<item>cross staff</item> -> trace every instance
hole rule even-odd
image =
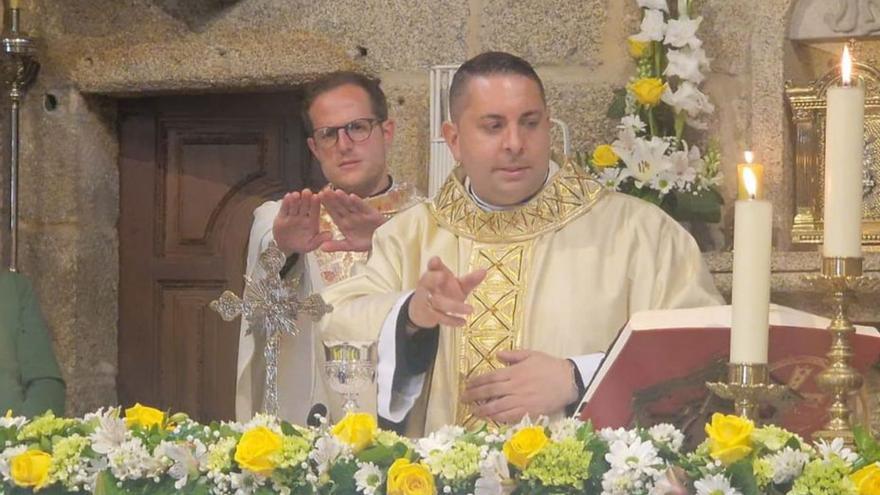
[[[218,313],[224,321],[231,321],[241,315],[248,323],[247,335],[255,330],[264,332],[266,339],[264,354],[267,367],[263,406],[264,412],[278,416],[277,368],[279,343],[283,335],[296,335],[299,331],[296,321],[300,314],[310,315],[315,322],[332,310],[332,306],[326,304],[319,294],[312,294],[302,300],[297,294],[300,279],[282,280],[280,272],[287,258],[274,241],[260,254],[259,263],[267,275],[257,280],[245,275],[245,286],[242,299],[230,291],[224,291],[220,298],[211,302],[209,307]]]

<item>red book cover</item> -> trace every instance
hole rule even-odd
[[[648,426],[659,423],[671,423],[686,431],[691,442],[696,443],[704,438],[703,426],[714,412],[732,412],[732,402],[721,399],[709,392],[705,382],[725,380],[729,349],[729,314],[729,306],[637,314],[615,342],[588,389],[581,412],[581,418],[591,420],[597,428],[612,427]],[[825,327],[828,320],[774,305],[772,313],[769,341],[769,368],[772,382],[788,386],[782,397],[760,407],[761,423],[779,425],[807,438],[827,420],[828,399],[817,387],[815,377],[824,369],[831,338]],[[853,402],[859,422],[869,425],[880,418],[880,402],[877,397],[880,390],[880,376],[874,368],[880,357],[880,335],[871,327],[860,327],[851,340],[855,354],[852,364],[865,376],[865,384]],[[706,321],[706,327],[692,326],[699,321]],[[653,322],[659,328],[649,328]]]

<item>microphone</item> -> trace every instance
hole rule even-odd
[[[315,403],[311,408],[306,419],[307,426],[316,428],[320,427],[321,423],[320,419],[316,416],[320,416],[326,418],[328,414],[328,409],[324,404],[320,403]]]

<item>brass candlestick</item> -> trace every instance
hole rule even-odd
[[[767,364],[754,364],[728,363],[728,382],[707,382],[707,387],[714,393],[722,398],[734,401],[736,415],[758,422],[758,407],[760,403],[779,397],[785,390],[785,386],[769,383],[769,372]]]
[[[823,292],[829,293],[832,299],[834,315],[828,329],[831,333],[832,341],[827,357],[828,365],[817,377],[817,385],[832,397],[832,403],[829,407],[829,420],[821,430],[814,432],[814,438],[829,440],[838,437],[843,438],[847,443],[852,443],[853,436],[850,416],[851,412],[848,402],[851,394],[858,390],[862,384],[862,375],[849,364],[854,354],[850,341],[850,336],[855,333],[855,329],[848,317],[848,308],[856,293],[861,291],[874,290],[878,287],[878,279],[863,277],[863,258],[823,257],[821,274],[808,276],[807,281]]]
[[[19,139],[19,119],[21,102],[26,88],[35,80],[39,68],[39,64],[36,59],[36,49],[33,39],[20,29],[20,9],[11,7],[7,12],[7,22],[0,40],[3,52],[12,62],[11,67],[5,67],[5,79],[10,84],[9,93],[11,102],[10,113],[10,250],[9,270],[13,272],[17,271],[18,249],[18,201]]]

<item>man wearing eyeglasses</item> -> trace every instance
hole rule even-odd
[[[394,136],[395,124],[388,116],[386,98],[377,80],[352,72],[338,72],[326,76],[307,86],[303,104],[303,122],[308,136],[307,143],[330,184],[318,193],[308,189],[287,193],[280,201],[268,201],[255,210],[249,245],[247,272],[253,279],[264,275],[257,259],[273,239],[288,258],[281,276],[299,278],[302,295],[320,292],[330,285],[349,277],[355,264],[367,260],[373,231],[393,215],[420,200],[414,188],[404,183],[395,183],[389,173],[386,161]],[[300,333],[296,336],[285,336],[281,345],[278,362],[279,416],[297,424],[305,422],[314,403],[330,404],[331,413],[338,411],[337,396],[326,393],[321,379],[320,364],[322,357],[320,341],[313,335],[309,321],[299,321]],[[262,409],[265,369],[262,353],[265,338],[258,332],[249,334],[248,324],[243,320],[240,338],[236,398],[236,415],[238,420],[247,420]]]

